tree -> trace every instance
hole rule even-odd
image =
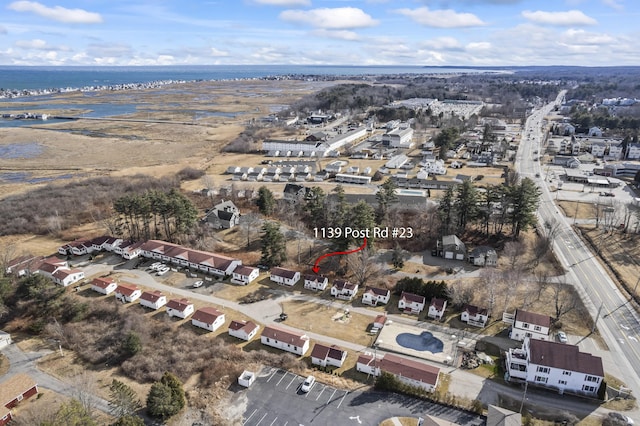
[[[113,379],[111,384],[109,387],[109,404],[111,408],[111,413],[116,417],[122,418],[122,417],[135,415],[134,414],[143,407],[135,392],[132,388],[117,379]]]
[[[457,227],[459,231],[466,231],[466,229],[468,222],[473,221],[478,218],[478,194],[476,189],[470,180],[464,182],[460,185],[458,185],[457,190],[456,197],[453,203],[454,211],[456,212],[457,220]]]
[[[525,231],[536,223],[536,217],[535,213],[539,205],[540,191],[533,181],[529,178],[525,178],[518,184],[508,188],[507,195],[510,211],[507,213],[509,222],[511,225],[513,238],[518,238],[521,231]]]
[[[404,266],[404,252],[398,243],[396,241],[396,243],[392,252],[392,256],[391,260],[393,265],[395,269],[402,269]]]
[[[512,270],[515,269],[517,263],[519,262],[526,251],[526,247],[523,242],[517,241],[507,241],[504,247],[503,254],[508,260],[510,269]]]
[[[453,306],[457,308],[461,308],[465,305],[470,304],[473,299],[473,290],[470,286],[466,286],[460,281],[456,280],[447,285],[447,294],[448,298]]]
[[[258,189],[258,197],[256,203],[260,212],[261,213],[266,216],[270,216],[273,212],[275,205],[275,199],[272,193],[267,187],[263,186]]]
[[[140,337],[136,332],[130,331],[125,337],[122,343],[122,349],[125,356],[130,357],[139,353],[142,349],[142,343]]]
[[[440,199],[438,205],[438,216],[440,220],[441,227],[440,231],[441,235],[446,235],[450,234],[453,227],[454,209],[455,207],[454,202],[454,195],[455,195],[453,186],[449,186]]]
[[[322,189],[318,187],[312,187],[309,192],[308,196],[305,200],[304,210],[307,217],[307,222],[310,227],[323,227],[327,225],[327,216],[326,195]]]
[[[147,399],[147,410],[151,416],[164,419],[168,418],[178,413],[186,404],[184,391],[181,383],[177,377],[169,372],[165,372],[160,381],[153,383],[149,392]]]
[[[262,255],[260,260],[261,264],[265,265],[269,267],[278,266],[287,261],[286,242],[278,224],[270,222],[264,222],[262,229],[263,233],[261,241],[262,249]]]
[[[398,198],[395,191],[397,187],[394,180],[389,178],[379,187],[376,197],[378,203],[376,211],[376,223],[380,225],[384,224],[388,221],[389,205],[396,202]]]
[[[370,249],[366,248],[364,250],[347,256],[347,263],[355,281],[359,286],[363,286],[368,282],[379,275],[381,271],[374,258],[370,253]]]
[[[579,300],[580,300],[571,286],[565,283],[556,281],[550,285],[553,296],[553,304],[555,315],[552,322],[557,322],[564,315],[579,307]]]
[[[457,139],[459,135],[459,130],[453,126],[448,128],[444,129],[434,138],[434,142],[435,146],[439,148],[440,156],[441,159],[446,159],[446,152],[453,148],[454,144]]]
[[[69,401],[62,404],[52,419],[42,422],[40,426],[57,426],[61,425],[70,426],[97,426],[97,423],[96,423],[78,400],[72,399]]]
[[[135,415],[127,415],[117,419],[115,422],[110,425],[111,426],[145,426],[144,420],[139,416]]]

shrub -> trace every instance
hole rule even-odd
[[[180,181],[195,180],[200,178],[205,175],[205,171],[197,169],[190,167],[186,167],[182,169],[177,173],[177,176]]]

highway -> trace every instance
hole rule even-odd
[[[593,319],[597,318],[597,328],[607,344],[615,362],[624,373],[624,377],[620,377],[631,389],[636,398],[640,397],[640,318],[631,304],[629,295],[621,292],[601,265],[599,260],[583,242],[571,226],[571,219],[567,219],[554,203],[553,196],[548,187],[540,162],[533,160],[545,149],[542,145],[544,134],[544,118],[555,106],[560,104],[566,92],[562,90],[555,101],[535,110],[527,119],[520,146],[516,158],[516,169],[521,176],[533,179],[538,185],[541,191],[540,205],[538,211],[538,219],[541,227],[548,221],[559,223],[559,231],[553,245],[556,255],[567,270],[567,282],[575,286]]]

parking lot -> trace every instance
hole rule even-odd
[[[457,424],[468,425],[485,425],[485,419],[479,416],[402,395],[369,391],[350,391],[329,386],[316,381],[309,392],[302,392],[300,388],[305,378],[290,372],[275,368],[265,368],[249,389],[238,392],[237,399],[247,401],[242,422],[243,426],[268,426],[337,425],[375,425],[390,417],[398,416],[423,417],[428,414],[437,416]]]

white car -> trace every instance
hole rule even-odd
[[[165,274],[170,271],[170,268],[165,266],[157,271],[157,275],[160,276],[164,275]]]
[[[557,338],[560,343],[567,343],[568,341],[567,334],[562,331],[558,331],[557,334]]]
[[[315,382],[315,377],[311,375],[307,377],[301,386],[301,391],[307,393],[305,392],[309,392],[313,386]]]
[[[202,286],[203,285],[203,281],[199,280],[199,281],[194,282],[192,286],[194,288],[198,288]]]
[[[155,270],[157,270],[156,271],[165,266],[162,262],[156,262],[151,265],[150,264],[150,269]]]

